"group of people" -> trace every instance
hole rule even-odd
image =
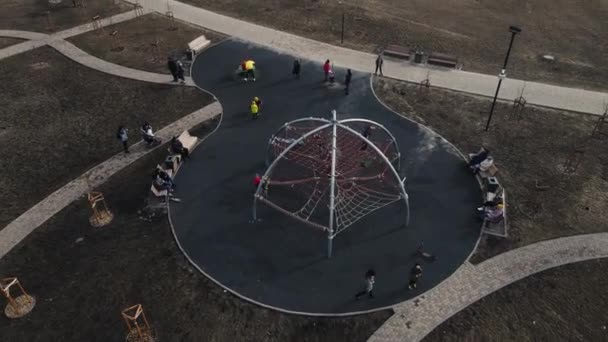
[[[490,154],[489,150],[483,147],[482,147],[479,152],[471,156],[470,161],[469,159],[468,165],[469,169],[475,174],[477,174],[481,172],[485,172],[489,171],[492,166],[494,162],[493,158]]]
[[[331,84],[335,83],[335,72],[334,74],[332,67],[331,62],[328,58],[323,66],[324,77],[324,81],[327,82]],[[352,73],[351,69],[347,69],[344,80],[344,86],[345,94],[348,95],[349,93],[350,88],[350,84],[352,80]]]
[[[171,82],[176,82],[180,81],[181,84],[185,84],[185,75],[184,77],[185,72],[184,67],[181,61],[169,55],[167,65],[170,72],[173,77],[173,81]]]
[[[244,82],[248,82],[250,79],[255,82],[256,81],[255,74],[255,63],[256,62],[251,59],[247,59],[243,61],[242,62],[239,67],[240,73],[243,78]]]
[[[374,269],[369,269],[365,274],[365,282],[362,290],[354,295],[356,300],[366,295],[370,298],[374,297],[373,291],[375,286],[376,280],[376,273]],[[410,272],[408,284],[408,289],[411,290],[415,289],[420,278],[422,277],[423,271],[422,267],[420,263],[416,262],[411,269]]]
[[[153,181],[153,185],[159,190],[166,190],[170,192],[174,191],[176,186],[174,182],[172,177],[164,170],[160,168],[156,168],[152,176]]]
[[[145,121],[140,127],[140,131],[143,141],[150,147],[158,145],[162,143],[161,139],[155,136],[152,126],[149,122]],[[129,137],[128,135],[129,129],[122,125],[119,126],[116,134],[116,138],[118,139],[122,146],[125,153],[130,153],[129,148]],[[189,153],[188,149],[184,147],[177,137],[173,136],[171,140],[171,149],[173,153],[180,154],[183,160],[189,159]]]

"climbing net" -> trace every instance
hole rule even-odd
[[[314,118],[293,121],[286,124],[269,140],[267,160],[269,167],[263,179],[263,185],[256,193],[256,198],[273,208],[317,228],[325,230],[333,237],[370,213],[401,199],[408,199],[397,173],[400,157],[395,138],[381,125],[367,120],[355,119],[336,121]],[[333,208],[331,199],[332,187],[334,195]],[[335,168],[332,168],[332,161],[335,153]]]

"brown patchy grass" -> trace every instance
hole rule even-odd
[[[50,193],[98,163],[122,150],[115,136],[118,125],[124,125],[130,128],[130,143],[140,140],[138,128],[144,120],[149,120],[156,130],[212,102],[211,96],[195,88],[145,83],[107,75],[80,65],[66,58],[48,47],[42,47],[23,54],[5,59],[0,62],[0,118],[0,166],[4,172],[0,182],[3,192],[3,205],[0,211],[0,228],[4,226]]]
[[[85,51],[99,58],[118,64],[133,68],[160,73],[169,73],[166,66],[167,56],[171,54],[180,55],[184,53],[188,43],[198,37],[204,34],[213,44],[227,37],[221,34],[177,21],[173,22],[165,16],[157,14],[149,14],[135,19],[110,26],[103,29],[90,32],[68,39],[73,43]],[[117,31],[115,35],[110,34]]]
[[[55,5],[49,4],[48,0],[3,0],[0,15],[1,29],[8,29],[40,32],[59,31],[90,22],[92,17],[98,15],[102,17],[107,17],[133,9],[133,6],[118,0],[77,0],[83,2],[86,6],[74,8],[71,0],[64,0],[60,3]]]
[[[472,261],[476,262],[509,250],[543,240],[570,235],[608,231],[608,139],[588,139],[598,118],[528,106],[520,119],[511,115],[512,104],[498,102],[490,132],[483,131],[491,103],[489,99],[438,89],[420,90],[417,85],[382,78],[375,80],[374,87],[380,98],[396,111],[435,130],[465,153],[477,151],[482,144],[491,150],[500,170],[497,176],[505,188],[508,196],[509,238],[503,239],[484,235]],[[564,164],[576,148],[586,150],[576,174],[570,175],[564,173]],[[545,189],[538,189],[536,185],[549,187]]]
[[[91,228],[88,223],[90,211],[85,200],[73,203],[31,234],[0,261],[0,274],[17,276],[29,292],[37,297],[38,302],[34,310],[24,319],[16,320],[0,319],[3,341],[122,341],[126,334],[126,326],[120,315],[122,309],[138,303],[143,304],[147,318],[157,334],[159,341],[210,341],[223,342],[246,341],[282,342],[287,341],[320,342],[346,341],[363,342],[392,314],[388,311],[347,318],[314,318],[283,314],[262,308],[239,299],[228,293],[191,267],[173,240],[166,215],[156,217],[150,222],[139,219],[140,211],[148,195],[151,172],[167,152],[163,149],[159,149],[118,173],[98,189],[104,193],[108,204],[116,217],[110,225],[100,229]],[[200,137],[212,130],[216,122],[204,124],[201,130],[192,132]],[[80,237],[85,239],[79,243],[74,242]]]
[[[428,52],[436,52],[454,55],[464,64],[464,69],[496,75],[501,68],[510,37],[508,30],[509,25],[520,25],[524,32],[516,39],[510,63],[509,77],[607,90],[604,80],[608,77],[608,40],[602,38],[608,30],[606,18],[608,3],[602,0],[594,0],[574,2],[570,0],[536,0],[523,2],[518,0],[488,1],[456,0],[413,1],[391,0],[370,1],[366,0],[337,1],[321,0],[185,0],[191,4],[263,25],[333,44],[340,44],[341,16],[345,12],[345,46],[370,52],[385,44],[396,44],[410,48],[418,47]],[[539,60],[541,54],[552,54],[558,58],[558,63],[548,64]]]
[[[7,47],[23,42],[25,40],[20,39],[4,37],[0,37],[0,49]]]
[[[422,341],[428,342],[437,341],[450,342],[509,341],[605,341],[608,331],[604,305],[608,302],[608,294],[605,290],[608,285],[608,279],[605,275],[608,270],[608,260],[601,259],[573,264],[546,271],[522,280],[484,298],[458,313],[438,327]]]

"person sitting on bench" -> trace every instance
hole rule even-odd
[[[150,146],[156,144],[160,144],[161,140],[155,137],[153,132],[152,127],[148,122],[144,122],[140,129],[141,135],[142,135],[142,139]]]
[[[188,149],[183,146],[182,142],[177,139],[178,138],[174,136],[171,141],[171,149],[173,153],[176,153],[181,155],[183,160],[185,161],[189,157],[189,153]]]
[[[164,190],[173,191],[175,187],[175,185],[172,179],[165,171],[158,168],[154,171],[153,177],[153,181],[156,188],[160,190]]]
[[[477,209],[481,220],[486,220],[492,223],[496,223],[500,222],[503,218],[504,209],[504,204],[500,203],[496,203],[491,201],[484,203],[484,206]]]
[[[490,153],[490,151],[482,147],[480,151],[476,154],[472,155],[469,162],[468,161],[468,166],[473,170],[482,162],[487,159]]]

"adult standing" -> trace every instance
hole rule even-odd
[[[175,60],[175,59],[170,56],[169,55],[167,65],[170,72],[173,77],[173,81],[171,82],[177,82],[178,80],[178,66]]]
[[[295,59],[293,63],[292,74],[294,77],[295,78],[299,79],[300,77],[301,65],[299,60],[297,59]]]
[[[129,153],[128,142],[128,129],[123,126],[119,126],[117,134],[117,139],[122,143],[123,147],[125,153]]]
[[[348,95],[349,93],[349,89],[352,78],[352,73],[351,69],[347,69],[347,73],[346,74],[344,83],[345,85],[345,95]]]
[[[383,51],[378,54],[378,55],[375,62],[376,63],[375,74],[376,75],[377,75],[379,71],[381,77],[382,75],[383,77],[383,69],[382,71],[383,63]]]
[[[323,66],[324,77],[324,81],[327,82],[329,77],[329,75],[331,71],[331,64],[329,59],[327,59]]]
[[[184,75],[185,71],[184,72],[184,67],[181,61],[177,60],[176,62],[177,68],[177,77],[180,81],[181,84],[185,84],[185,79]]]

